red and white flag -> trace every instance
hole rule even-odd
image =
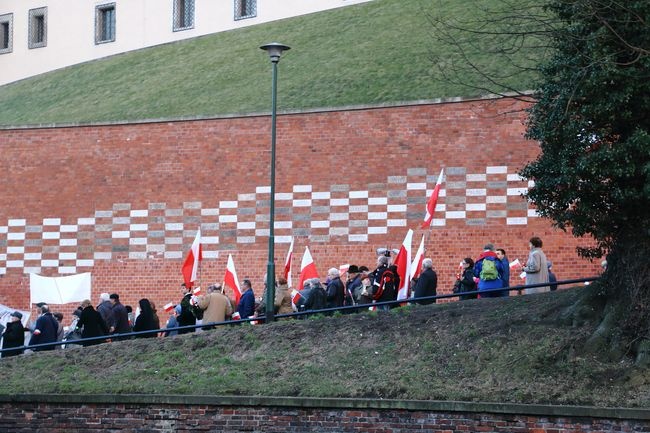
[[[339,266],[339,271],[340,277],[342,281],[345,281],[344,276],[348,271],[350,266],[350,264],[343,264]]]
[[[170,312],[175,308],[175,304],[170,302],[164,306],[164,311],[169,313]]]
[[[196,296],[200,296],[202,294],[202,290],[200,286],[196,286],[192,291],[193,295]]]
[[[288,287],[291,288],[292,286],[291,281],[292,259],[292,255],[293,251],[294,241],[293,237],[292,237],[288,253],[285,262],[284,271],[283,275],[287,282]]]
[[[420,245],[418,249],[411,265],[411,280],[419,277],[421,270],[422,264],[424,257],[424,243],[425,237],[423,234]]]
[[[301,270],[297,289],[302,291],[305,280],[313,278],[319,278],[317,270],[308,247],[305,247],[305,251],[302,259],[301,266]]]
[[[224,279],[224,285],[229,287],[233,290],[235,298],[235,305],[238,305],[238,303],[242,294],[239,283],[233,260],[231,255],[229,253]]]
[[[513,261],[509,263],[509,267],[510,269],[514,269],[521,268],[522,266],[518,258]]]
[[[421,227],[422,229],[430,227],[433,217],[441,187],[443,179],[443,175],[444,169],[441,169],[440,174],[430,198],[427,203],[425,216],[424,221]]]
[[[400,278],[400,286],[398,289],[397,300],[403,299],[407,299],[409,295],[410,280],[411,270],[410,271],[411,263],[411,249],[413,230],[409,228],[402,245],[395,259],[394,263],[397,267],[397,272]]]
[[[292,301],[293,304],[297,306],[302,296],[298,290],[293,289],[291,293]]]
[[[199,264],[202,259],[201,234],[199,227],[194,240],[182,267],[182,272],[185,284],[188,289],[191,289],[194,283],[198,278],[198,274]]]

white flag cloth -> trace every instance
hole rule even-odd
[[[24,326],[28,324],[31,313],[30,312],[12,308],[4,305],[0,304],[0,325],[6,327],[6,323],[10,321],[11,315],[14,311],[18,311],[23,315],[21,321]]]
[[[83,301],[91,298],[91,273],[84,273],[61,277],[46,277],[31,273],[30,276],[30,301],[32,305],[41,302],[49,304],[64,304]]]
[[[400,278],[400,287],[398,288],[397,299],[407,299],[409,295],[410,278],[411,272],[410,268],[411,264],[411,251],[413,230],[409,229],[397,256],[395,257],[394,264],[397,265],[397,272]]]
[[[285,265],[283,275],[287,282],[288,287],[291,288],[292,286],[291,280],[292,262],[292,256],[294,243],[294,239],[292,236],[290,245],[285,262]]]
[[[422,264],[424,257],[424,243],[425,237],[423,234],[422,237],[421,242],[411,265],[411,274],[410,279],[412,280],[419,277],[421,270]]]

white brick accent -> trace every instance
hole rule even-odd
[[[349,194],[349,198],[352,199],[359,199],[368,198],[368,191],[350,191]]]
[[[293,206],[296,207],[311,207],[312,204],[311,199],[299,199],[297,200],[293,200]]]
[[[312,192],[312,185],[294,185],[293,188],[293,192],[296,193],[303,193]]]
[[[508,170],[508,166],[489,166],[487,167],[486,168],[486,173],[489,174],[506,174]]]
[[[371,205],[387,205],[387,197],[372,197],[368,198],[368,204]]]
[[[236,209],[238,205],[238,202],[236,201],[220,201],[219,206],[220,208],[225,209]]]
[[[527,218],[525,217],[511,217],[506,219],[507,226],[508,225],[526,225],[527,223]]]

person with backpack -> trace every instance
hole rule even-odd
[[[491,242],[484,246],[484,251],[478,258],[475,263],[474,270],[474,276],[479,278],[478,287],[480,298],[485,298],[502,297],[501,293],[497,291],[484,293],[484,291],[496,289],[503,287],[502,274],[503,276],[503,265],[496,255],[494,246]]]

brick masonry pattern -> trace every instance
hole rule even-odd
[[[493,433],[509,432],[526,433],[584,433],[621,432],[650,432],[650,423],[643,421],[588,418],[514,415],[504,414],[394,410],[372,410],[312,409],[233,407],[205,405],[171,405],[87,404],[73,405],[46,403],[32,404],[14,403],[0,405],[3,415],[0,419],[0,431],[47,431],[52,433],[67,432],[110,432],[119,431],[123,433],[149,432],[187,432],[191,431],[268,433],[272,432],[401,433],[417,432],[422,433],[476,432]]]
[[[268,234],[270,116],[254,116],[204,120],[0,130],[0,175],[4,189],[0,199],[0,304],[29,310],[29,271],[52,276],[90,270],[93,276],[93,299],[101,292],[119,292],[126,303],[134,305],[144,296],[161,305],[179,298],[180,266],[198,227],[202,229],[206,253],[201,269],[201,284],[222,280],[228,254],[232,254],[240,278],[250,277],[259,296],[266,267]],[[439,276],[439,294],[450,291],[458,263],[464,256],[476,257],[488,240],[507,250],[511,259],[526,257],[529,237],[539,235],[560,279],[592,275],[598,267],[576,257],[575,246],[585,243],[551,227],[520,196],[530,185],[518,178],[517,171],[539,151],[537,144],[524,139],[524,103],[502,99],[279,115],[277,124],[276,207],[276,266],[282,265],[290,236],[295,238],[294,269],[298,268],[303,249],[308,244],[321,275],[329,268],[346,263],[373,266],[377,246],[399,247],[408,228],[415,228],[414,251],[422,235]],[[444,166],[446,177],[431,232],[419,229],[427,197]],[[75,304],[55,308],[70,314]]]

